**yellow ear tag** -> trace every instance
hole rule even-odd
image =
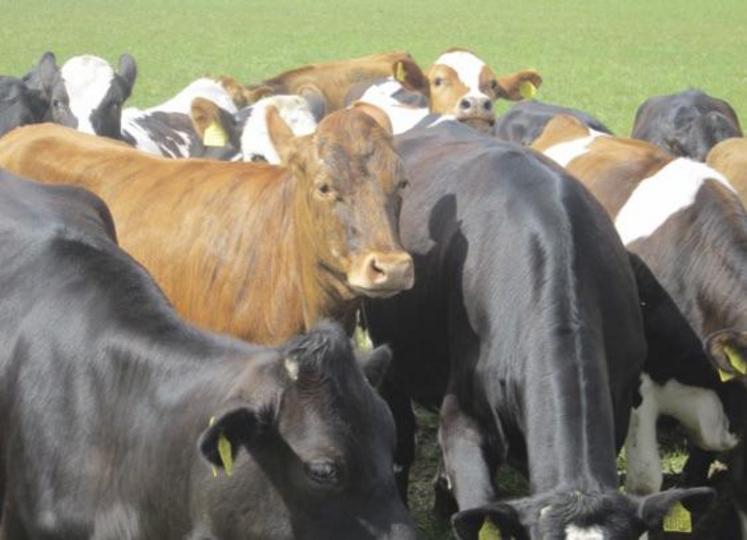
[[[232,473],[233,461],[230,441],[229,441],[222,432],[218,441],[218,450],[227,476],[231,476]]]
[[[740,354],[736,350],[729,346],[725,346],[724,351],[732,367],[736,370],[743,375],[747,375],[747,364]]]
[[[520,82],[519,87],[519,92],[522,98],[526,99],[530,99],[534,97],[537,93],[537,89],[535,85],[530,81],[525,80],[525,81]]]
[[[478,540],[501,540],[502,537],[499,529],[493,522],[490,518],[485,518],[484,522],[479,531],[478,536]]]
[[[678,500],[670,509],[663,521],[663,529],[665,532],[669,532],[692,533],[692,521],[690,512]]]
[[[396,67],[395,74],[395,78],[397,81],[404,82],[406,78],[406,73],[402,62],[397,62]]]
[[[203,145],[209,147],[219,147],[226,146],[228,138],[226,133],[219,123],[214,121],[205,129],[203,137]]]

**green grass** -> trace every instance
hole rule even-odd
[[[563,0],[526,2],[485,0],[453,2],[383,0],[376,2],[313,0],[300,1],[180,0],[125,0],[118,2],[90,0],[3,0],[0,33],[0,74],[23,75],[45,50],[53,50],[61,62],[74,54],[93,53],[115,62],[121,52],[129,52],[138,60],[139,74],[131,104],[148,107],[170,97],[194,79],[205,74],[229,74],[248,84],[309,62],[346,58],[395,49],[407,49],[425,69],[446,47],[461,46],[473,49],[500,74],[528,67],[539,69],[545,80],[537,98],[582,109],[598,116],[620,135],[629,133],[637,106],[648,96],[679,91],[688,87],[698,87],[730,101],[738,113],[747,114],[747,33],[747,10],[743,0],[677,0],[659,1]],[[431,481],[438,459],[435,416],[420,411],[418,458],[413,473],[411,502],[423,539],[441,539],[449,536],[447,525],[433,517]],[[502,490],[515,494],[526,490],[524,480],[509,472],[499,477]],[[675,444],[664,462],[667,469],[682,469],[684,451]],[[508,107],[506,103],[497,106],[499,113]]]
[[[128,50],[139,62],[140,74],[132,104],[149,106],[170,97],[190,81],[203,74],[230,74],[247,83],[308,62],[349,57],[399,48],[409,50],[425,68],[445,48],[457,45],[473,48],[501,74],[528,67],[537,67],[546,79],[538,98],[584,109],[597,115],[619,134],[628,134],[636,107],[648,96],[696,86],[730,101],[738,111],[747,111],[747,64],[745,60],[747,13],[743,0],[690,0],[648,1],[575,0],[526,2],[482,0],[467,3],[414,0],[403,2],[397,0],[332,2],[328,0],[287,1],[193,0],[129,0],[117,2],[90,0],[2,1],[3,23],[0,28],[0,74],[22,74],[45,50],[54,50],[60,59],[88,51],[115,61],[119,54]]]

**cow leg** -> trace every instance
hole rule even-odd
[[[435,496],[434,503],[434,513],[443,519],[447,519],[453,514],[458,511],[458,506],[450,485],[445,469],[443,457],[439,461],[438,467],[434,481],[434,492]]]
[[[444,466],[446,488],[453,493],[459,509],[463,510],[480,506],[495,500],[496,496],[492,478],[493,467],[487,453],[488,445],[484,434],[477,421],[462,410],[455,394],[448,392],[444,398],[440,413],[439,438]]]
[[[712,463],[716,457],[715,453],[706,451],[699,448],[691,443],[688,443],[688,458],[683,469],[683,482],[685,486],[703,486],[707,484],[709,470]]]
[[[410,398],[394,386],[391,381],[385,380],[381,386],[380,393],[389,406],[394,418],[396,429],[396,446],[394,460],[394,474],[398,489],[404,503],[408,504],[409,471],[414,460],[415,450],[415,440],[416,422]]]
[[[657,442],[656,424],[659,414],[658,405],[656,401],[652,382],[648,376],[642,374],[640,390],[642,401],[640,405],[632,410],[625,444],[626,472],[625,488],[627,493],[644,495],[660,491],[663,479],[661,463]]]

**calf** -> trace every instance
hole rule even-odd
[[[725,140],[714,146],[708,154],[706,159],[706,163],[727,177],[732,185],[736,190],[742,203],[747,205],[747,139],[739,137]]]
[[[527,528],[533,538],[579,538],[573,534],[598,534],[592,538],[630,539],[656,524],[672,501],[697,492],[676,492],[638,500],[619,493],[615,457],[624,437],[645,351],[636,286],[625,252],[608,217],[588,192],[559,168],[527,150],[488,138],[451,120],[427,129],[417,129],[396,138],[396,146],[410,173],[410,186],[405,196],[399,224],[402,242],[415,258],[415,288],[390,299],[364,303],[373,341],[390,343],[395,356],[381,391],[393,409],[398,431],[397,469],[402,492],[406,492],[408,470],[414,456],[414,421],[410,399],[440,410],[439,440],[443,458],[443,475],[437,486],[441,495],[453,495],[461,511],[454,521],[462,538],[476,538],[486,516],[498,515],[494,522],[504,536],[522,537]],[[496,467],[512,458],[529,471],[531,497],[504,506],[501,514],[491,505],[496,496],[493,480]]]
[[[497,118],[495,128],[495,136],[499,139],[527,146],[533,143],[540,135],[549,121],[558,114],[566,114],[575,117],[589,127],[599,132],[609,134],[613,133],[600,121],[584,111],[533,100],[518,102],[501,116]]]
[[[42,121],[47,109],[47,104],[39,93],[31,90],[19,79],[12,77],[0,76],[0,137],[6,133],[17,127]]]
[[[734,110],[726,101],[710,96],[699,90],[689,90],[675,94],[653,97],[648,99],[638,108],[631,137],[648,141],[658,146],[673,155],[687,157],[703,162],[710,149],[721,140],[732,137],[741,137],[742,133],[738,118]]]
[[[526,70],[497,78],[492,69],[473,53],[462,49],[450,49],[441,55],[427,71],[428,91],[422,95],[427,101],[414,101],[412,92],[419,90],[409,83],[410,78],[407,74],[394,72],[391,78],[377,82],[364,91],[347,96],[350,103],[355,99],[378,106],[388,115],[395,134],[402,133],[422,123],[428,114],[449,115],[483,132],[492,133],[496,122],[492,104],[499,98],[518,100],[522,98],[522,89],[536,89],[543,81],[535,70]]]
[[[144,269],[115,245],[112,221],[102,201],[78,188],[38,185],[0,172],[0,301],[0,337],[4,345],[0,353],[0,501],[3,538],[183,539],[188,538],[284,539],[307,538],[415,539],[414,528],[397,494],[392,472],[394,429],[387,407],[363,376],[381,374],[389,358],[384,349],[357,363],[342,329],[327,322],[277,348],[260,347],[198,329],[182,322]]]
[[[57,65],[55,55],[50,52],[46,52],[32,71],[25,76],[24,80],[29,88],[42,94],[50,106],[44,119],[88,133],[119,139],[121,135],[122,105],[132,92],[137,73],[135,60],[127,53],[120,56],[118,70],[115,72],[107,61],[92,55],[77,56],[66,61],[60,69]]]
[[[5,136],[0,147],[0,165],[43,182],[76,184],[100,194],[111,209],[119,227],[122,245],[149,269],[181,314],[200,325],[260,342],[278,343],[327,316],[352,324],[361,296],[388,296],[413,286],[412,258],[400,248],[396,226],[401,191],[407,185],[401,163],[392,146],[391,138],[370,116],[358,111],[339,111],[325,118],[314,134],[296,138],[274,109],[268,109],[270,135],[286,167],[201,160],[171,160],[148,155],[120,144],[51,125],[27,126]]]
[[[635,409],[626,446],[628,469],[627,488],[633,492],[650,492],[660,489],[662,477],[655,436],[657,415],[667,414],[682,422],[694,442],[701,448],[718,451],[731,449],[738,441],[730,429],[730,403],[737,399],[734,384],[721,384],[702,352],[705,345],[710,357],[723,356],[727,350],[744,351],[747,316],[741,303],[747,296],[747,214],[728,182],[721,174],[703,164],[684,158],[673,158],[649,143],[597,134],[572,117],[559,116],[548,124],[543,135],[532,145],[563,165],[594,193],[612,217],[625,246],[641,259],[663,291],[659,296],[671,300],[684,319],[684,324],[671,317],[660,317],[649,322],[669,339],[682,341],[680,353],[650,356],[642,380],[642,403]],[[644,305],[649,302],[643,293]]]

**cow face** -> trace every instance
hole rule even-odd
[[[520,540],[535,538],[543,540],[634,540],[646,537],[646,533],[660,527],[666,515],[675,504],[693,498],[709,499],[714,493],[708,488],[674,489],[643,497],[628,496],[617,491],[591,494],[576,492],[534,497],[510,502],[493,504],[473,510],[466,510],[455,515],[451,521],[460,540],[477,540],[484,528],[495,528],[501,533],[501,538]]]
[[[460,120],[482,131],[491,132],[495,123],[493,104],[499,97],[518,101],[522,97],[520,89],[522,83],[530,82],[536,87],[541,84],[541,77],[533,70],[522,71],[499,79],[487,64],[470,51],[458,49],[451,49],[440,56],[427,73],[430,85],[430,109],[432,113],[454,115]]]
[[[71,58],[60,69],[56,64],[55,56],[48,51],[41,59],[36,69],[38,79],[49,99],[50,106],[48,114],[49,120],[87,133],[121,139],[121,111],[124,101],[129,97],[136,78],[136,65],[134,60],[129,54],[123,54],[119,60],[119,68],[117,72],[104,60],[95,56],[85,55]]]
[[[0,76],[0,136],[17,127],[41,121],[46,108],[46,104],[38,93],[31,90],[18,78]]]
[[[674,131],[664,139],[664,146],[667,151],[676,156],[690,157],[699,161],[705,161],[709,151],[719,142],[728,138],[741,137],[741,131],[730,118],[718,111],[711,111],[705,114],[697,116],[689,122],[676,121]],[[680,123],[685,125],[676,125]]]
[[[407,185],[401,161],[393,149],[391,135],[370,116],[358,110],[338,111],[324,118],[314,134],[296,138],[273,106],[267,110],[267,124],[271,139],[283,163],[287,165],[298,183],[298,199],[295,206],[296,223],[308,231],[308,245],[301,245],[298,249],[314,249],[318,264],[329,276],[327,287],[335,287],[337,294],[348,299],[361,294],[371,297],[387,297],[413,286],[414,274],[412,257],[401,249],[397,227],[402,192]]]
[[[339,326],[323,323],[307,335],[290,344],[272,366],[277,387],[275,395],[267,398],[264,404],[232,406],[214,422],[202,436],[199,444],[200,452],[216,467],[225,467],[219,447],[221,435],[229,442],[236,465],[231,484],[223,491],[216,487],[214,506],[242,508],[225,520],[213,515],[213,534],[220,538],[235,537],[230,527],[251,527],[242,531],[241,537],[264,538],[378,538],[415,540],[411,521],[396,491],[392,469],[395,429],[389,410],[363,374],[371,374],[376,380],[382,377],[391,356],[387,349],[378,349],[365,358],[356,360],[347,337]],[[255,398],[258,393],[268,394],[268,385],[260,392],[246,390],[240,380],[236,391]],[[242,447],[249,453],[249,459],[238,453]]]

